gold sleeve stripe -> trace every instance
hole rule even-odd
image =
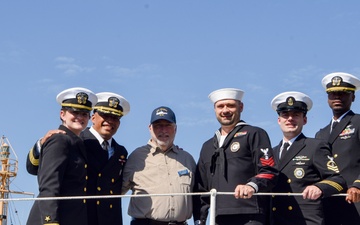
[[[327,184],[338,190],[339,192],[343,190],[343,187],[339,184],[333,181],[328,180],[324,180],[318,183],[322,183]]]
[[[38,166],[39,164],[39,159],[34,158],[33,152],[33,148],[32,147],[29,153],[29,159],[32,165],[34,166]]]

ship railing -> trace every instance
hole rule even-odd
[[[15,201],[35,201],[58,200],[69,200],[82,199],[80,200],[87,199],[97,199],[120,198],[131,198],[163,196],[180,196],[199,195],[203,196],[210,195],[209,221],[209,225],[215,225],[216,205],[216,199],[217,195],[234,195],[234,192],[219,192],[215,189],[213,189],[209,192],[184,193],[178,193],[156,194],[150,194],[128,195],[107,195],[85,196],[72,196],[52,197],[48,197],[26,198],[14,198],[0,199],[0,201],[6,201],[4,202]],[[302,193],[276,193],[266,192],[264,193],[255,193],[252,195],[265,196],[302,196]],[[346,193],[342,194],[335,194],[331,197],[346,197]]]

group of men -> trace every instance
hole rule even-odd
[[[215,114],[220,126],[213,136],[203,144],[197,164],[189,153],[174,144],[177,127],[175,114],[169,107],[163,106],[157,108],[152,112],[149,125],[150,139],[147,144],[136,149],[127,157],[127,150],[112,138],[120,124],[120,118],[128,113],[130,109],[129,103],[120,95],[113,93],[99,94],[91,119],[94,125],[83,132],[82,137],[87,149],[89,169],[87,191],[87,195],[109,195],[124,194],[130,189],[133,195],[184,193],[184,195],[134,197],[130,201],[128,213],[132,218],[131,225],[165,225],[186,224],[192,215],[195,224],[206,224],[210,203],[210,195],[185,195],[192,192],[208,192],[212,189],[222,192],[231,192],[235,195],[217,195],[215,221],[217,225],[280,225],[284,224],[313,225],[349,225],[360,224],[360,116],[351,111],[351,105],[355,98],[355,93],[360,87],[360,79],[348,73],[330,73],[323,78],[322,83],[328,96],[328,103],[333,113],[332,122],[317,133],[315,138],[306,137],[302,132],[303,127],[307,122],[307,114],[313,104],[311,98],[304,93],[295,91],[281,93],[272,99],[271,106],[277,113],[279,126],[284,136],[277,146],[273,147],[265,130],[247,123],[240,118],[245,105],[242,100],[244,92],[240,89],[228,88],[220,89],[210,93],[209,97],[214,107]],[[101,198],[87,200],[88,220],[90,225],[122,224],[121,201],[117,198]],[[41,144],[50,136],[60,131],[50,131],[34,145],[28,156],[27,168],[30,173],[36,175]],[[105,152],[102,146],[104,140],[108,142]],[[332,197],[330,196],[346,192],[346,197],[340,195]],[[52,225],[62,221],[51,221]],[[114,98],[117,105],[114,109]]]

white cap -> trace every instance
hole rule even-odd
[[[93,106],[97,103],[97,96],[90,90],[85,88],[79,87],[73,87],[75,88],[70,88],[63,91],[58,94],[56,98],[57,102],[63,107],[71,108],[75,110],[80,110],[91,111]]]
[[[313,103],[309,96],[301,92],[291,91],[287,92],[284,92],[274,97],[272,101],[271,100],[271,105],[274,110],[278,112],[283,111],[289,111],[293,110],[302,111],[306,113],[308,111],[312,108]]]
[[[240,89],[232,88],[222,88],[224,89],[219,89],[212,92],[208,96],[211,101],[215,104],[217,101],[226,99],[230,99],[242,101],[243,95],[244,95],[244,91]]]
[[[343,91],[357,91],[360,87],[360,80],[356,77],[354,75],[342,72],[336,72],[326,75],[322,80],[322,85],[326,90],[326,92]]]
[[[129,113],[130,109],[130,105],[128,101],[122,96],[115,93],[107,92],[100,92],[102,93],[97,93],[96,96],[98,97],[98,101],[96,105],[94,106],[94,110],[97,110],[103,113],[107,113],[112,114],[119,116],[124,116]]]

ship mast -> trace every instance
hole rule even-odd
[[[10,191],[9,188],[10,183],[10,179],[16,177],[18,169],[18,162],[16,154],[12,148],[10,143],[8,139],[4,136],[2,136],[0,140],[0,159],[1,163],[0,178],[1,179],[0,184],[0,199],[8,199]],[[7,224],[8,202],[6,201],[0,201],[0,225],[5,225]],[[14,159],[10,158],[10,149],[11,151],[15,157]]]

